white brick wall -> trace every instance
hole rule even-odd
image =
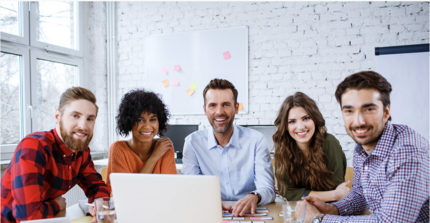
[[[96,96],[99,109],[94,131],[94,135],[90,145],[91,151],[108,151],[109,145],[107,135],[108,137],[107,104],[107,81],[106,76],[107,72],[106,51],[106,4],[102,2],[84,2],[84,17],[86,21],[84,25],[84,62],[85,74],[89,76],[89,84],[86,85]]]
[[[144,39],[151,35],[178,32],[242,26],[247,25],[249,30],[249,114],[236,116],[236,124],[272,124],[282,101],[289,95],[297,91],[302,91],[318,102],[319,107],[326,120],[328,132],[334,134],[341,143],[348,160],[348,166],[352,165],[352,150],[354,143],[346,134],[337,102],[334,97],[335,88],[347,75],[364,70],[375,70],[377,65],[374,51],[375,47],[429,43],[429,2],[424,2],[117,2],[118,77],[118,100],[129,90],[136,87],[143,87],[145,82],[144,65]],[[202,115],[179,115],[171,117],[170,124],[197,124],[202,128],[208,128],[209,124],[202,110]],[[106,63],[100,62],[93,64],[92,79],[97,95],[103,97],[106,93],[105,81],[98,83],[103,76]],[[101,143],[106,148],[107,135],[96,134],[95,143]],[[104,47],[99,46],[101,55],[96,51],[92,51],[92,55],[102,56],[105,51]],[[98,120],[98,130],[105,129],[106,124]],[[107,100],[99,97],[99,106]],[[102,41],[90,37],[89,41]]]

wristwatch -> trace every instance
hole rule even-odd
[[[321,223],[322,221],[323,216],[324,218],[324,214],[321,213],[315,217],[314,218],[312,221],[312,223]]]
[[[253,194],[257,195],[258,199],[257,205],[261,200],[261,195],[259,194],[255,191],[251,192],[248,194]]]

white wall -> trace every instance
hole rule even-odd
[[[236,124],[273,124],[281,103],[289,95],[297,91],[302,91],[318,102],[319,107],[326,121],[328,132],[334,134],[341,143],[348,160],[348,165],[352,167],[352,151],[354,143],[345,132],[339,106],[334,97],[335,88],[347,75],[364,70],[376,70],[375,47],[429,43],[429,2],[423,2],[117,2],[117,33],[118,71],[117,78],[118,100],[131,89],[144,86],[145,80],[144,68],[145,64],[144,51],[144,41],[146,37],[156,34],[232,27],[249,25],[249,115],[237,115]],[[91,65],[92,82],[100,103],[106,108],[106,96],[105,63],[100,61]],[[208,128],[209,124],[202,111],[202,115],[183,115],[171,117],[170,124],[198,124],[202,128]],[[107,150],[106,113],[102,122],[98,117],[96,130],[104,133],[95,135],[93,145],[100,142]],[[91,46],[91,56],[104,56],[105,46],[96,48]],[[90,35],[90,41],[103,41]],[[91,24],[95,25],[94,20],[98,19],[91,15]]]
[[[90,83],[88,87],[95,95],[97,99],[97,104],[99,108],[98,115],[95,126],[93,139],[90,144],[91,151],[108,151],[109,146],[108,141],[107,90],[107,80],[106,76],[107,72],[106,37],[106,4],[103,2],[83,2],[84,6],[84,19],[86,22],[84,25],[84,61],[85,75],[87,75]]]

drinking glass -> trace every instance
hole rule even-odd
[[[99,223],[113,223],[117,222],[116,219],[115,208],[113,198],[107,197],[103,197],[99,198],[96,198],[94,202],[96,211],[97,221]]]
[[[303,223],[305,219],[306,205],[307,207],[306,202],[302,201],[292,202],[284,201],[282,205],[282,210],[284,223]],[[296,203],[295,205],[294,207],[294,203]]]

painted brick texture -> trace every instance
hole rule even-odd
[[[364,70],[375,70],[377,66],[374,47],[429,43],[429,2],[424,2],[117,2],[117,37],[118,69],[117,78],[118,100],[128,91],[137,87],[143,87],[145,83],[145,50],[144,39],[150,35],[242,26],[249,26],[249,114],[236,116],[236,124],[260,125],[273,123],[281,103],[287,96],[297,91],[304,92],[316,101],[326,121],[328,132],[333,134],[340,142],[348,160],[348,165],[352,166],[352,152],[354,143],[345,131],[339,106],[334,97],[335,88],[347,75]],[[198,124],[201,129],[210,126],[202,111],[202,115],[175,115],[170,118],[170,124]],[[98,81],[102,74],[93,74],[93,84],[97,86],[97,95],[103,97],[107,87]],[[100,141],[107,141],[107,136],[98,136]]]

